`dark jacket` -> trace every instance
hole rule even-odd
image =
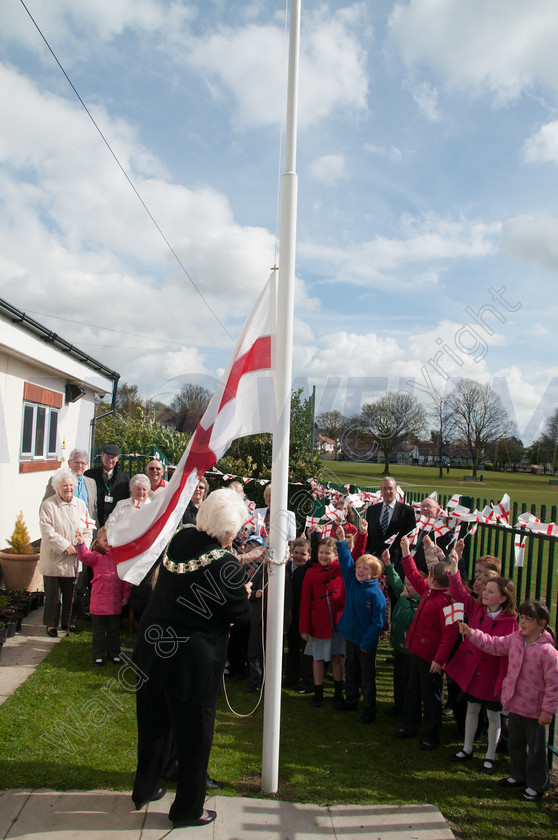
[[[103,466],[88,469],[83,475],[94,479],[97,486],[97,511],[98,515],[97,519],[99,528],[104,525],[118,502],[130,497],[129,484],[130,479],[128,475],[116,467],[113,471],[110,479],[106,481],[103,476]],[[113,501],[109,502],[104,501],[106,497],[110,497]]]
[[[391,588],[397,599],[392,611],[391,618],[391,631],[390,638],[391,646],[399,652],[409,655],[409,651],[405,647],[406,636],[415,616],[420,601],[420,597],[410,597],[403,594],[404,586],[403,582],[391,564],[386,569],[386,575]]]
[[[381,531],[380,524],[380,518],[383,508],[383,501],[368,508],[366,515],[368,523],[368,536],[366,546],[366,551],[380,558],[386,547],[385,540],[395,534],[399,534],[398,538],[389,547],[391,561],[400,576],[402,572],[401,559],[400,538],[414,529],[416,522],[416,518],[413,508],[400,502],[396,502],[385,536]]]
[[[250,618],[250,604],[244,587],[245,573],[235,557],[221,548],[214,539],[194,528],[186,528],[177,532],[171,541],[152,596],[141,620],[133,658],[140,670],[138,679],[145,677],[154,680],[168,693],[194,705],[215,705],[226,659],[230,623],[245,624]],[[194,560],[195,570],[191,571],[180,565],[176,568],[173,564],[186,564]]]

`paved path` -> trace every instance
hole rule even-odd
[[[173,830],[167,816],[174,794],[170,793],[140,812],[134,811],[129,792],[99,791],[71,791],[59,792],[41,789],[27,790],[17,789],[0,792],[0,840],[159,840],[170,835],[170,840],[194,837],[201,840],[326,840],[454,840],[454,835],[438,809],[431,805],[391,806],[344,805],[324,807],[265,799],[216,796],[207,799],[207,806],[217,811],[217,820],[208,826]],[[42,622],[42,610],[36,610],[25,619],[20,633],[5,643],[0,660],[0,703],[5,701],[30,674],[60,639],[47,638]]]

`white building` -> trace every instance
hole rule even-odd
[[[90,451],[92,420],[95,408],[95,396],[114,396],[119,375],[89,356],[5,301],[0,298],[0,549],[5,548],[12,533],[17,515],[22,510],[32,541],[40,537],[38,513],[48,479],[65,461],[70,451],[75,447]]]

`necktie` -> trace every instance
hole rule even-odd
[[[384,504],[384,506],[380,523],[381,531],[382,529],[382,534],[385,534],[387,530],[389,522],[389,509],[388,505]]]

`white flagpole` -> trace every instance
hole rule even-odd
[[[262,763],[262,791],[273,794],[278,788],[280,721],[281,703],[281,676],[283,652],[283,627],[285,567],[281,562],[285,557],[287,548],[286,525],[289,455],[294,291],[297,207],[296,142],[297,124],[298,80],[301,0],[291,0],[286,125],[285,168],[282,178],[279,259],[274,356],[276,363],[276,422],[273,434],[272,465],[272,489],[270,519],[270,545],[273,562],[269,565],[266,647],[266,671]]]

